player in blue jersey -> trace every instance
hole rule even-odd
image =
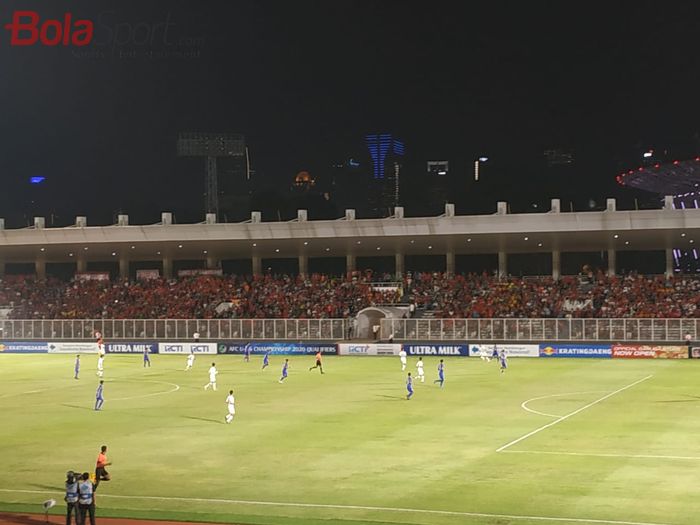
[[[149,367],[150,369],[151,364],[149,354],[149,349],[148,345],[144,345],[143,358],[143,367]]]
[[[251,349],[251,344],[249,343],[245,345],[244,350],[244,361],[248,362],[250,361]]]
[[[100,380],[99,384],[96,391],[96,398],[94,410],[101,410],[102,406],[104,402],[103,391],[103,385],[104,381]]]
[[[289,366],[288,359],[285,359],[284,366],[283,364],[281,379],[280,377],[279,383],[282,383],[288,376],[288,370]]]
[[[80,365],[80,356],[79,353],[76,357],[74,368],[74,379],[79,379]]]
[[[406,383],[407,395],[405,399],[410,400],[414,392],[413,387],[413,379],[410,372],[408,372]]]
[[[494,345],[491,358],[495,360],[498,360],[499,358],[499,352],[497,346],[498,345]]]
[[[265,369],[268,365],[269,367],[269,358],[270,352],[268,351],[270,350],[266,351],[263,358],[263,362],[262,369]]]
[[[442,359],[441,358],[437,368],[438,372],[438,379],[433,382],[436,383],[440,383],[440,385],[441,389],[444,385],[445,378],[444,373],[444,360]]]
[[[500,369],[501,373],[504,373],[507,368],[507,356],[505,350],[501,350],[499,357],[500,365]]]

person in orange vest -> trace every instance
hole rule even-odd
[[[316,364],[308,369],[310,371],[314,369],[319,367],[321,374],[324,374],[322,366],[322,354],[320,350],[315,354]]]
[[[96,465],[95,476],[95,489],[99,485],[100,481],[109,481],[111,478],[110,474],[106,471],[105,467],[111,465],[111,462],[108,461],[106,456],[107,446],[103,445],[97,459]]]

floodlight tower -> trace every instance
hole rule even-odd
[[[239,134],[223,133],[189,132],[179,133],[177,145],[178,156],[189,157],[204,157],[205,161],[205,213],[215,213],[218,220],[219,206],[218,192],[217,161],[218,157],[242,157],[246,156],[245,136]]]

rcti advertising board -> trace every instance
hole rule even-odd
[[[402,345],[397,343],[342,343],[338,345],[338,353],[341,355],[358,355],[381,356],[387,356],[398,355],[401,350]]]

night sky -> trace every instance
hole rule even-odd
[[[75,215],[87,214],[92,224],[108,224],[117,211],[131,213],[134,222],[156,222],[162,210],[172,210],[183,220],[202,218],[203,164],[175,157],[177,132],[191,130],[238,132],[246,136],[256,174],[256,188],[285,192],[295,173],[307,169],[321,181],[334,163],[364,155],[363,135],[388,131],[405,141],[408,166],[402,198],[409,214],[417,210],[425,190],[425,160],[447,160],[451,163],[452,196],[461,212],[469,212],[476,200],[495,210],[495,200],[507,200],[524,210],[532,200],[546,204],[552,196],[581,203],[613,196],[626,200],[638,195],[615,186],[614,178],[623,167],[635,166],[641,149],[652,147],[684,155],[697,146],[692,139],[700,129],[697,2],[559,2],[269,1],[73,2],[14,0],[0,4],[0,214],[12,227],[25,225],[31,215],[54,215],[53,224],[71,224]],[[43,19],[62,18],[65,12],[96,22],[95,39],[86,47],[12,47],[6,25],[18,9],[36,10]],[[546,170],[542,151],[554,147],[574,150],[575,165],[566,170]],[[472,182],[472,160],[483,153],[492,158],[478,186]],[[30,176],[46,176],[44,187],[29,187]]]

